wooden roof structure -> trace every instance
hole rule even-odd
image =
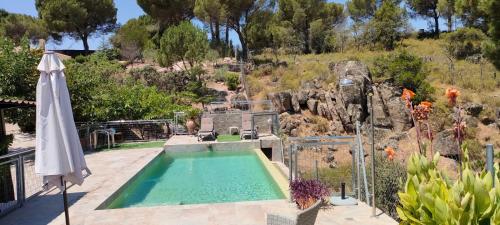
[[[0,109],[14,108],[31,107],[35,107],[36,105],[37,104],[33,101],[22,100],[8,99],[0,98]]]
[[[4,109],[13,108],[25,108],[34,107],[36,106],[36,102],[32,101],[22,100],[8,99],[0,98],[0,137],[5,136],[6,134],[4,116],[3,111]]]

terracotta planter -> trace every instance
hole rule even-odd
[[[186,129],[187,127],[188,132],[190,135],[194,134],[196,127],[197,126],[195,122],[193,121],[195,120],[190,120],[192,119],[188,120],[187,119],[186,125]]]

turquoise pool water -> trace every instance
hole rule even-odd
[[[213,151],[211,152],[174,153],[162,153],[151,162],[117,194],[105,208],[111,209],[116,208],[169,205],[230,202],[260,200],[283,199],[285,197],[256,154],[252,151]]]

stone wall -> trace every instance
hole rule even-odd
[[[229,127],[237,127],[241,132],[242,124],[242,113],[204,113],[202,117],[208,117],[213,118],[214,128],[217,134],[229,134]],[[269,119],[273,120],[271,115],[254,115],[254,124],[257,128],[257,132],[260,134],[271,134],[270,127],[268,121]]]

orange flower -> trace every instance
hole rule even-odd
[[[404,88],[403,90],[402,97],[401,95],[402,100],[406,101],[411,100],[414,98],[415,94],[414,92],[408,89]]]
[[[389,147],[386,147],[384,151],[385,151],[389,160],[393,160],[395,155],[395,151],[392,147],[388,146]]]
[[[420,104],[420,106],[427,108],[431,108],[432,107],[432,103],[427,101],[422,101]]]
[[[457,89],[453,88],[447,88],[445,94],[448,99],[450,105],[454,106],[456,103],[457,97],[460,96],[460,92]]]

